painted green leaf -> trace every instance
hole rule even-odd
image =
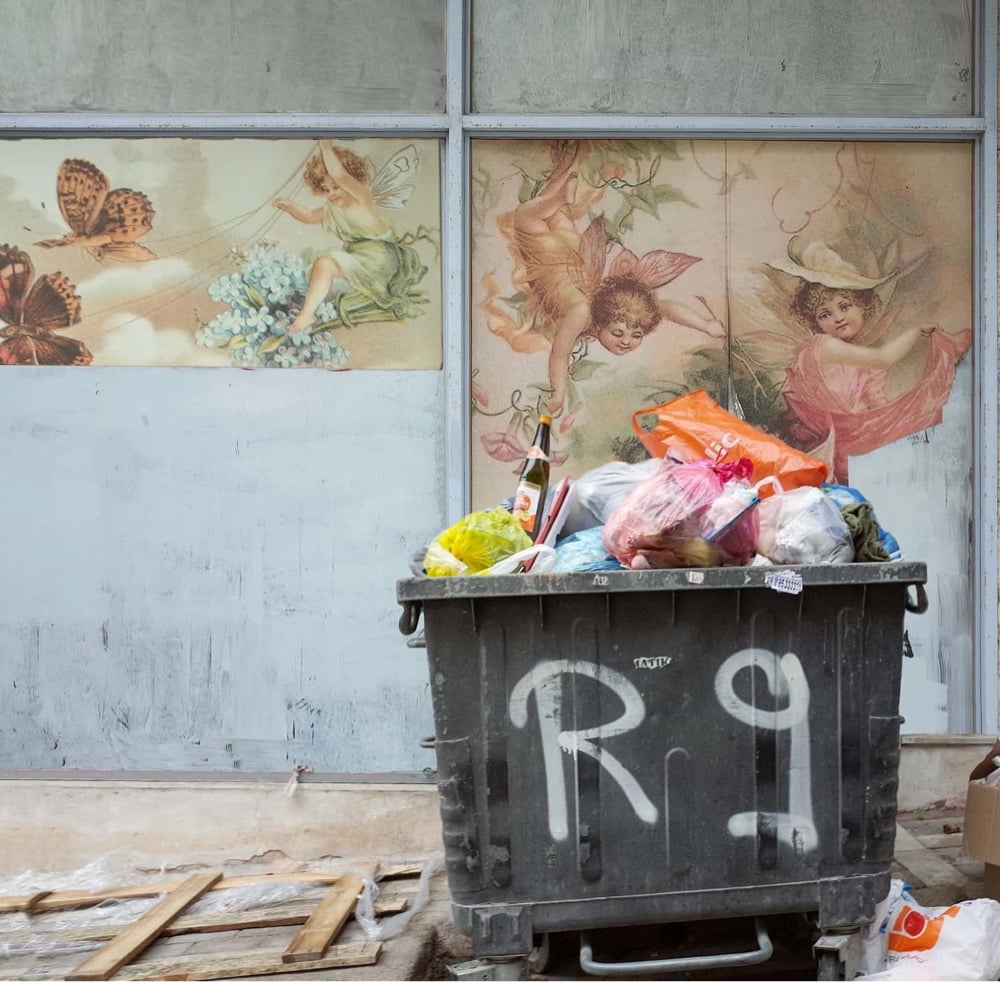
[[[262,308],[267,306],[266,298],[255,288],[249,284],[244,284],[243,288],[246,295],[250,302],[258,308]]]
[[[577,382],[586,380],[592,377],[594,373],[605,367],[601,362],[591,359],[583,358],[573,364],[570,368],[570,375],[573,380]]]
[[[235,334],[230,340],[226,346],[229,349],[239,349],[247,346],[247,341],[245,335],[241,334]]]
[[[261,354],[266,354],[277,349],[285,340],[285,337],[280,335],[271,335],[260,344],[258,351]]]

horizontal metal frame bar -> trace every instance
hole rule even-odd
[[[768,137],[851,139],[957,139],[977,137],[988,129],[985,116],[940,117],[724,116],[584,115],[512,115],[462,114],[461,129],[473,137],[495,137],[599,134],[605,136],[637,137],[670,134],[680,136],[729,138]],[[454,114],[365,115],[272,113],[248,115],[198,114],[116,114],[74,113],[0,114],[0,134],[42,136],[98,133],[104,137],[147,135],[153,136],[190,135],[206,138],[251,134],[255,137],[290,137],[320,133],[333,135],[390,133],[402,136],[443,135],[454,129]]]
[[[332,135],[389,133],[401,136],[446,135],[450,126],[448,114],[378,115],[354,115],[275,113],[246,115],[202,114],[116,114],[76,113],[0,114],[0,134],[21,134],[35,136],[97,134],[103,137],[128,136],[161,136],[182,135],[203,138],[240,136],[267,137],[294,137],[320,133]]]
[[[596,134],[631,138],[668,133],[681,136],[730,138],[779,136],[842,139],[958,139],[974,137],[986,131],[986,119],[982,116],[936,117],[742,116],[568,115],[506,115],[470,114],[463,117],[463,128],[473,136],[508,137],[512,136],[581,135]]]

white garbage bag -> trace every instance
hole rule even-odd
[[[964,901],[948,907],[922,907],[901,881],[893,880],[886,904],[880,906],[868,935],[862,960],[862,968],[870,973],[858,977],[867,980],[993,980],[1000,978],[1000,901],[984,898]],[[878,957],[884,949],[884,967],[875,971]]]

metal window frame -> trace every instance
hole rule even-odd
[[[468,299],[470,293],[469,222],[467,211],[469,145],[472,138],[544,138],[552,135],[653,137],[658,136],[713,138],[893,140],[968,140],[975,144],[974,195],[974,261],[981,274],[973,304],[976,329],[973,438],[973,453],[979,464],[973,469],[972,577],[977,593],[974,645],[977,667],[975,710],[979,733],[1000,731],[998,633],[997,298],[997,0],[976,0],[975,91],[972,116],[946,117],[722,116],[471,113],[470,108],[471,0],[446,0],[446,111],[442,114],[369,115],[363,114],[155,114],[51,113],[0,114],[0,137],[115,136],[281,137],[385,135],[444,139],[442,188],[443,365],[445,485],[444,504],[450,521],[459,517],[470,508],[471,404]]]

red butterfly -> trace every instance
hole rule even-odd
[[[93,356],[81,341],[52,333],[80,322],[82,300],[76,293],[74,284],[60,272],[45,274],[36,279],[33,264],[28,254],[17,247],[5,244],[0,246],[0,319],[7,325],[0,330],[0,365],[86,365],[92,362]]]

